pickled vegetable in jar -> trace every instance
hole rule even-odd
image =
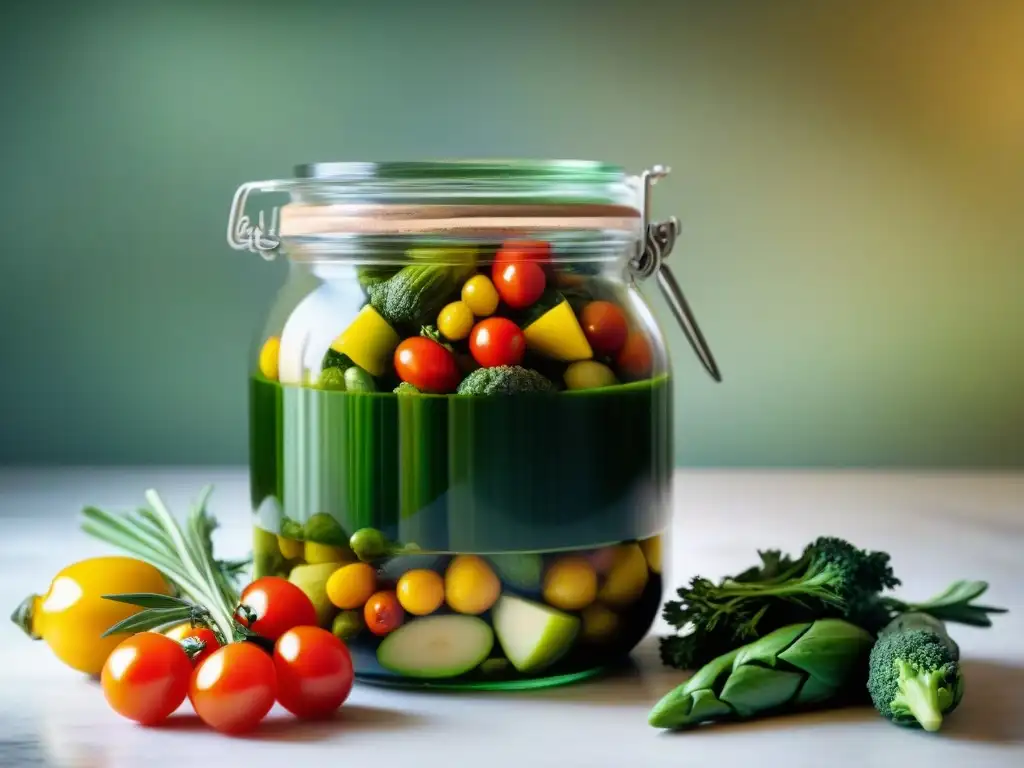
[[[717,367],[664,260],[676,235],[675,223],[649,221],[650,188],[661,170],[637,177],[598,162],[459,162],[442,163],[327,163],[299,167],[293,179],[246,184],[235,195],[228,232],[233,247],[288,258],[289,276],[254,344],[249,380],[255,576],[282,575],[310,595],[320,624],[348,643],[358,679],[383,684],[501,689],[553,685],[587,677],[627,655],[651,627],[662,597],[662,554],[669,524],[673,457],[672,380],[665,343],[636,282],[654,275],[707,370],[717,379]],[[247,218],[247,201],[253,193],[287,196],[269,217]]]

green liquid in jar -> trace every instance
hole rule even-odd
[[[602,589],[610,577],[600,571],[602,557],[661,535],[667,525],[672,451],[671,393],[669,376],[605,388],[553,394],[479,397],[352,393],[287,386],[256,376],[251,379],[251,490],[255,509],[276,508],[278,516],[257,516],[257,575],[274,572],[285,576],[310,559],[348,561],[343,539],[359,528],[376,528],[394,542],[416,545],[424,554],[412,565],[445,573],[454,555],[481,554],[499,575],[501,593],[544,611],[547,606],[542,583],[527,584],[497,564],[510,555],[538,563],[542,574],[561,558],[580,557],[593,563]],[[414,679],[380,665],[377,656],[384,638],[365,630],[348,641],[359,677],[372,682],[483,688],[504,688],[561,683],[580,678],[624,656],[646,633],[657,614],[662,590],[660,564],[646,568],[642,587],[610,606],[594,603],[614,614],[615,632],[596,640],[592,631],[598,608],[558,611],[579,620],[575,638],[551,663],[521,673],[503,657],[501,638],[494,640],[493,658],[453,677]],[[315,515],[337,521],[339,539],[310,544],[289,540],[289,525],[303,525]],[[398,573],[385,561],[378,563],[379,589],[394,589]],[[478,615],[489,627],[495,624],[494,607]],[[445,604],[430,616],[456,616]],[[423,619],[407,614],[404,626]],[[446,623],[461,631],[459,621]]]

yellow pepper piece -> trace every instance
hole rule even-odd
[[[398,334],[371,305],[366,305],[358,314],[352,324],[335,339],[331,346],[334,350],[349,357],[354,363],[374,376],[380,376],[384,374],[391,356],[400,341]]]
[[[280,550],[285,559],[292,560],[302,557],[304,553],[304,543],[300,540],[287,538],[279,535],[277,537],[277,543]]]
[[[568,301],[562,301],[523,330],[527,345],[531,350],[557,360],[568,362],[590,359],[593,355],[592,349]]]
[[[270,380],[277,380],[279,376],[279,365],[280,337],[273,336],[268,338],[262,347],[259,356],[259,368],[264,377]]]

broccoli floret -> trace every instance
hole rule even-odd
[[[316,381],[316,386],[321,389],[338,391],[342,391],[346,390],[345,372],[342,368],[336,367],[331,367],[322,371]]]
[[[420,391],[413,385],[402,380],[393,390],[394,394],[420,394]]]
[[[888,553],[862,551],[843,539],[823,536],[806,547],[800,557],[794,560],[778,551],[760,552],[762,564],[717,584],[706,578],[696,577],[678,592],[679,599],[667,602],[662,610],[666,621],[679,630],[690,630],[680,638],[663,638],[661,648],[663,661],[668,665],[689,669],[699,667],[729,649],[787,625],[825,618],[841,618],[875,633],[892,615],[881,600],[881,591],[899,584],[890,567]]]
[[[556,388],[551,381],[536,371],[518,366],[499,366],[487,368],[480,368],[468,374],[458,386],[457,395],[484,395],[553,392]]]
[[[332,368],[338,368],[343,372],[354,365],[353,361],[346,355],[337,351],[330,347],[325,354],[321,366],[321,370],[326,370]]]
[[[963,679],[956,655],[941,633],[925,629],[908,629],[900,627],[893,631],[882,631],[870,654],[867,688],[876,710],[896,724],[912,726],[917,725],[928,731],[937,731],[941,727],[943,716],[956,708],[963,695]]]

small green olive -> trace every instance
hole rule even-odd
[[[334,619],[332,626],[332,633],[345,643],[360,633],[366,626],[362,611],[354,610],[346,610],[337,615]]]
[[[292,519],[286,517],[282,519],[280,527],[280,535],[286,538],[298,540],[303,540],[305,536],[302,524]]]
[[[349,545],[359,560],[367,562],[383,557],[389,554],[392,548],[382,532],[372,528],[363,528],[354,532],[349,541]]]
[[[346,388],[345,372],[339,367],[331,367],[321,371],[315,385],[320,389],[336,391],[344,391]]]
[[[313,515],[307,520],[304,526],[306,540],[333,546],[344,546],[346,542],[346,535],[339,522],[329,514],[321,512]]]

